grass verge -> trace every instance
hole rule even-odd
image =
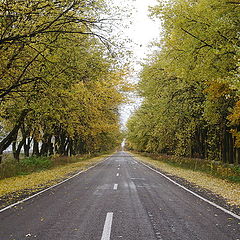
[[[4,206],[10,204],[15,201],[21,199],[22,195],[28,196],[44,188],[48,187],[57,183],[61,181],[74,173],[78,171],[85,170],[91,166],[103,160],[107,155],[102,155],[97,157],[86,159],[78,159],[78,162],[71,163],[63,165],[59,165],[50,169],[44,170],[38,172],[34,172],[27,175],[24,175],[7,178],[0,180],[0,205]]]
[[[204,188],[226,199],[227,203],[231,205],[240,206],[240,183],[232,182],[226,181],[228,180],[218,178],[210,174],[205,172],[195,171],[191,169],[187,169],[173,164],[170,164],[164,161],[154,159],[150,157],[143,156],[139,154],[133,153],[129,153],[137,157],[141,161],[170,174],[184,179],[202,188]]]
[[[140,154],[143,156],[149,157],[155,160],[158,160],[169,164],[176,167],[182,167],[180,168],[190,169],[194,171],[198,171],[207,173],[216,177],[227,180],[233,182],[240,183],[240,165],[237,165],[222,163],[218,161],[213,161],[205,159],[194,158],[190,158],[182,157],[171,155],[156,154],[152,153],[141,152]]]
[[[54,168],[72,163],[74,163],[78,162],[104,154],[105,153],[99,153],[97,154],[93,154],[77,155],[69,157],[70,156],[55,156],[47,157],[41,156],[43,157],[37,157],[35,156],[27,158],[23,158],[19,161],[17,161],[10,157],[1,164],[0,165],[0,179],[1,179],[18,176],[21,175],[26,175],[31,174],[31,173]]]

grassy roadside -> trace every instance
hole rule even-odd
[[[84,170],[97,163],[102,161],[107,155],[102,155],[97,157],[86,159],[79,159],[79,162],[70,163],[65,165],[60,165],[56,167],[50,169],[32,173],[27,175],[23,175],[7,178],[0,180],[0,198],[4,203],[4,205],[11,203],[16,199],[18,200],[23,195],[29,195],[38,191],[44,188],[48,187],[57,183],[66,178],[72,174],[78,171]]]
[[[211,191],[216,194],[222,197],[231,205],[235,205],[240,207],[240,183],[236,183],[230,182],[226,180],[215,177],[207,173],[202,172],[184,168],[164,162],[159,160],[155,160],[150,157],[142,156],[142,155],[130,152],[134,156],[141,161],[170,174],[175,176],[180,177],[198,186],[206,189]]]
[[[55,168],[60,166],[67,165],[71,163],[74,163],[87,160],[88,159],[96,157],[102,155],[110,153],[108,152],[104,152],[102,153],[92,154],[76,155],[69,157],[71,156],[60,156],[56,155],[48,157],[42,156],[39,157],[35,156],[30,157],[26,158],[22,158],[18,161],[14,160],[11,154],[9,155],[7,159],[0,164],[0,180],[2,179],[19,176],[22,175],[28,175],[32,173]]]

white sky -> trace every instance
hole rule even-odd
[[[161,27],[160,21],[154,21],[147,16],[149,15],[148,6],[153,6],[157,4],[157,0],[135,0],[132,4],[135,8],[134,12],[133,10],[132,21],[133,21],[129,28],[124,30],[124,34],[128,37],[133,41],[133,46],[131,50],[133,50],[133,63],[134,71],[131,81],[132,79],[135,83],[138,79],[138,75],[141,69],[140,61],[141,63],[152,50],[149,48],[149,44],[155,39],[159,39],[160,35]],[[120,111],[121,115],[121,121],[124,127],[130,115],[139,105],[141,101],[138,97],[133,97],[134,103],[122,106]],[[119,4],[119,0],[117,0]]]
[[[156,0],[135,0],[135,3],[134,3],[136,10],[133,14],[132,19],[133,17],[133,23],[130,28],[126,30],[126,34],[131,38],[136,45],[134,49],[133,48],[135,58],[138,60],[141,60],[146,57],[146,54],[148,54],[148,45],[149,45],[151,41],[158,38],[160,34],[160,26],[161,28],[160,22],[153,21],[153,20],[149,18],[148,14],[149,14],[148,8],[149,6],[153,6],[157,4]]]

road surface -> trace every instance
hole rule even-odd
[[[240,239],[240,221],[230,215],[202,200],[174,184],[167,179],[138,162],[125,152],[118,152],[95,167],[50,190],[43,193],[21,204],[0,213],[0,240],[22,240],[27,239],[50,240],[157,240],[235,240]]]

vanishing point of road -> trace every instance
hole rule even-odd
[[[5,211],[0,212],[0,240],[23,240],[27,239],[48,240],[233,240],[240,239],[240,220],[219,209],[175,184],[166,178],[137,161],[126,152],[117,152],[96,166],[82,173],[59,185]]]

